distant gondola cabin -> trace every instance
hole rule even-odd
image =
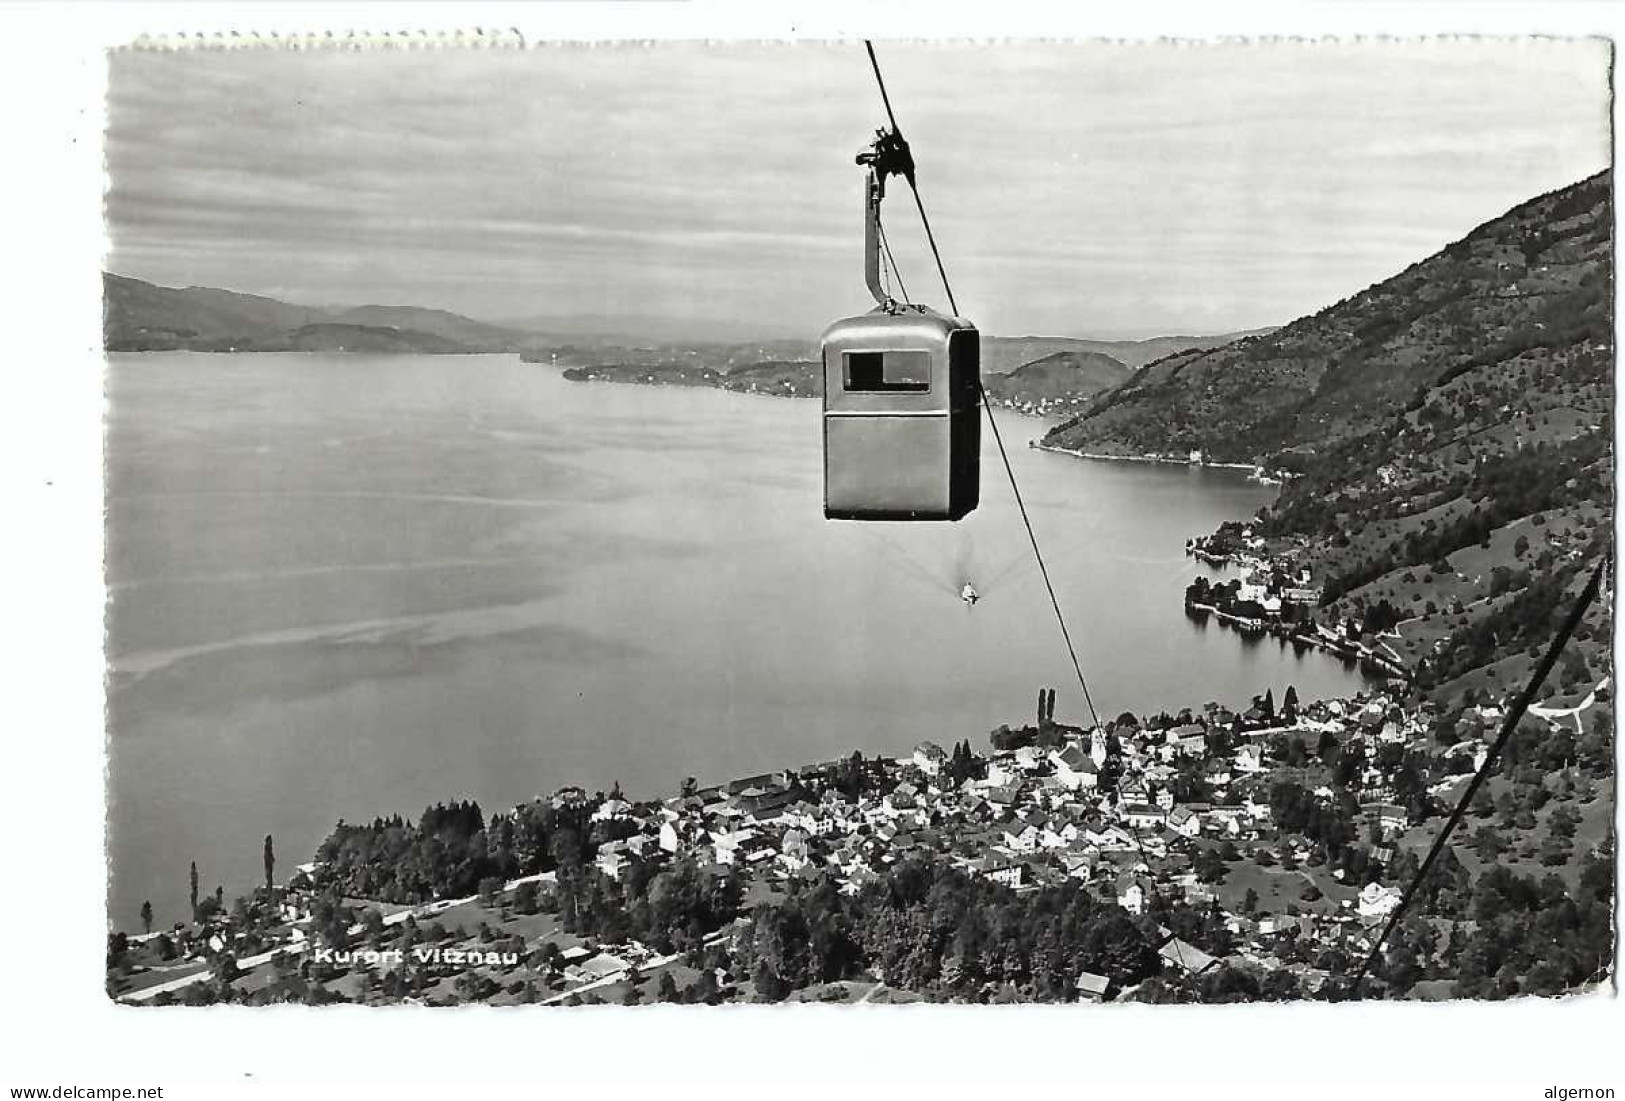
[[[979,334],[970,322],[916,306],[890,307],[835,322],[823,334],[825,517],[858,520],[959,520],[978,504],[980,428]]]

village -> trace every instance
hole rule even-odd
[[[1244,635],[1272,635],[1302,649],[1320,649],[1359,666],[1373,678],[1406,678],[1410,672],[1403,656],[1382,635],[1387,624],[1360,623],[1352,619],[1329,626],[1319,621],[1323,591],[1293,547],[1268,548],[1264,538],[1245,525],[1225,525],[1214,535],[1187,540],[1186,554],[1213,568],[1234,567],[1238,576],[1227,582],[1213,582],[1199,575],[1186,590],[1185,603],[1187,614],[1202,620],[1211,615]]]
[[[1154,934],[1166,973],[1196,977],[1222,965],[1280,977],[1299,996],[1312,996],[1330,979],[1357,964],[1402,893],[1391,871],[1417,832],[1482,762],[1500,716],[1494,707],[1465,713],[1449,746],[1432,737],[1433,715],[1381,692],[1300,706],[1292,689],[1278,708],[1270,692],[1239,713],[1217,704],[1148,719],[1126,714],[1095,728],[1056,721],[1054,689],[1040,689],[1033,723],[993,730],[989,754],[922,741],[907,757],[839,759],[684,791],[662,801],[642,802],[567,787],[545,800],[553,809],[585,815],[597,842],[582,867],[606,886],[640,881],[674,860],[691,860],[707,877],[725,877],[743,892],[739,911],[826,878],[850,896],[912,857],[943,861],[1019,894],[1075,881],[1103,904],[1119,906]],[[751,994],[725,963],[735,921],[704,938],[710,954],[660,952],[631,938],[609,939],[566,932],[547,903],[558,882],[556,870],[482,885],[478,896],[411,906],[346,899],[356,920],[332,933],[332,914],[315,914],[329,871],[317,860],[274,894],[276,914],[256,919],[217,907],[205,924],[124,937],[113,993],[124,1001],[161,1003],[217,992],[223,976],[244,997],[296,974],[334,1000],[542,1001],[640,1000],[636,989],[669,969],[691,989],[703,969],[706,1001]],[[1079,999],[1135,998],[1109,975],[1083,973],[1074,980]],[[1206,948],[1174,933],[1166,919],[1175,910],[1202,916]],[[391,968],[420,973],[413,990],[385,980]],[[148,966],[160,938],[167,960]],[[668,1001],[680,984],[661,980]]]

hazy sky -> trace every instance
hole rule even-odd
[[[710,318],[797,333],[868,307],[861,266],[861,174],[852,157],[885,119],[861,43],[849,44],[554,46],[533,50],[122,52],[111,55],[108,129],[110,270],[170,285],[209,284],[315,304],[397,303],[442,307],[485,318],[614,314]],[[961,310],[988,332],[1111,335],[1225,331],[1288,321],[1389,276],[1515,204],[1608,165],[1607,45],[1600,42],[1462,40],[1403,43],[877,45]],[[887,199],[887,226],[912,296],[943,302],[910,200],[901,187]]]

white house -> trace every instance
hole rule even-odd
[[[991,853],[976,865],[976,871],[987,878],[1013,888],[1021,886],[1025,878],[1026,865],[1001,854]]]
[[[1074,743],[1062,751],[1050,753],[1050,759],[1056,769],[1055,778],[1061,785],[1070,790],[1092,790],[1098,785],[1099,769],[1095,761]]]
[[[608,798],[592,813],[590,820],[596,822],[608,821],[627,817],[632,808],[631,804],[624,799]]]
[[[1069,821],[1062,822],[1052,818],[1043,828],[1040,845],[1047,849],[1065,848],[1081,837],[1081,832],[1076,824]]]
[[[1004,844],[1014,853],[1031,853],[1037,851],[1040,843],[1041,831],[1030,823],[1026,823],[1018,819],[1003,831]]]
[[[1397,804],[1387,803],[1368,803],[1361,806],[1362,813],[1374,818],[1384,831],[1402,831],[1409,825],[1407,809]]]
[[[1099,856],[1098,850],[1091,847],[1066,851],[1061,858],[1064,871],[1068,877],[1087,881],[1091,878]]]
[[[920,770],[930,776],[935,776],[939,774],[947,760],[947,753],[938,745],[929,741],[923,741],[914,747],[912,761]]]
[[[1192,839],[1200,834],[1202,825],[1200,816],[1186,807],[1176,807],[1168,813],[1166,821],[1168,828],[1177,834]]]
[[[1119,826],[1109,825],[1101,827],[1085,827],[1084,836],[1086,843],[1096,845],[1101,852],[1123,852],[1136,848],[1134,838]]]
[[[1118,904],[1130,913],[1137,915],[1144,912],[1147,899],[1150,893],[1147,883],[1138,876],[1127,874],[1117,880],[1116,890]]]
[[[597,852],[596,865],[603,873],[613,880],[619,880],[629,862],[626,843],[623,839],[609,842],[599,846]]]
[[[1121,818],[1131,829],[1147,829],[1159,827],[1166,822],[1166,813],[1158,806],[1141,803],[1124,804],[1121,811]]]
[[[919,792],[912,784],[905,782],[900,784],[890,793],[885,797],[884,803],[889,815],[894,817],[905,811],[911,811],[917,807]]]
[[[1075,981],[1074,988],[1080,1001],[1100,1002],[1105,1000],[1110,988],[1110,978],[1089,972],[1082,972]],[[1200,462],[1200,452],[1193,452],[1193,462]]]
[[[778,860],[788,873],[793,873],[808,865],[811,854],[808,835],[796,827],[785,832],[781,841]]]
[[[1173,937],[1159,949],[1159,954],[1165,962],[1192,974],[1201,974],[1217,965],[1219,960],[1179,937]]]
[[[687,824],[679,820],[671,820],[663,823],[659,831],[658,840],[660,848],[666,852],[675,854],[682,848],[685,842],[691,835],[691,831]]]
[[[748,829],[741,829],[733,831],[723,830],[713,831],[711,835],[714,858],[717,864],[732,865],[743,860],[754,847],[758,839],[756,831]]]
[[[1386,917],[1399,905],[1403,893],[1398,887],[1385,887],[1376,883],[1369,883],[1361,890],[1358,901],[1358,911],[1361,917],[1368,919]]]

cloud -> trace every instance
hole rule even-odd
[[[862,50],[845,44],[635,45],[492,50],[117,52],[110,63],[108,216],[114,269],[165,283],[205,283],[317,302],[414,301],[487,317],[601,311],[607,301],[651,314],[715,313],[717,296],[748,286],[751,313],[801,331],[862,306],[859,173],[851,158],[883,117]],[[989,331],[1187,331],[1199,317],[1220,328],[1290,320],[1394,272],[1520,201],[1603,168],[1609,157],[1606,45],[1590,41],[1464,39],[1433,42],[881,45],[889,88],[921,168],[921,185],[962,306]],[[911,289],[931,287],[932,266],[909,203],[888,202],[888,226]],[[1123,294],[1151,282],[1155,295]]]

